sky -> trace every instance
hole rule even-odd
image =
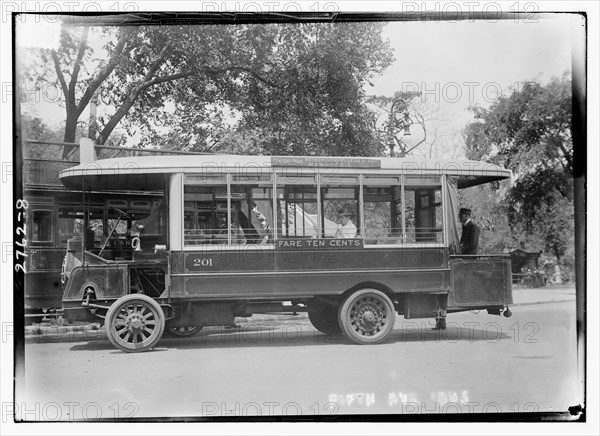
[[[571,69],[571,31],[579,18],[556,14],[531,22],[516,22],[512,20],[493,22],[481,21],[441,22],[396,22],[388,24],[382,34],[389,39],[397,60],[382,75],[371,82],[375,85],[367,90],[370,94],[391,96],[398,90],[414,90],[422,92],[416,103],[425,103],[429,109],[438,108],[436,119],[429,121],[430,132],[436,128],[442,136],[438,141],[440,157],[458,157],[452,152],[462,147],[461,130],[473,119],[468,107],[473,104],[488,107],[501,95],[508,95],[513,87],[517,87],[525,81],[538,80],[545,84],[552,76],[560,76]],[[419,134],[413,134],[415,140],[419,140]]]
[[[489,106],[498,97],[524,81],[534,79],[546,82],[553,76],[560,76],[571,68],[571,31],[579,18],[563,14],[554,14],[527,20],[488,21],[484,20],[391,22],[384,27],[383,37],[389,39],[396,61],[384,71],[382,75],[371,80],[372,86],[367,85],[367,94],[391,96],[398,90],[419,91],[423,94],[414,101],[414,108],[427,117],[428,142],[437,137],[434,157],[458,157],[457,153],[462,147],[461,131],[472,118],[469,105]],[[59,26],[56,20],[40,19],[31,16],[23,23],[17,21],[17,41],[19,45],[51,48],[57,46]],[[54,125],[64,121],[64,110],[55,103],[42,98],[33,105],[24,105],[24,109]],[[424,137],[422,130],[416,125],[406,143],[415,143]],[[79,119],[87,121],[89,112],[85,111]]]
[[[442,84],[453,82],[461,84],[465,82],[496,82],[503,86],[528,79],[560,74],[571,67],[570,19],[567,15],[559,18],[540,20],[536,23],[516,23],[512,20],[493,23],[483,21],[441,22],[399,22],[388,24],[383,35],[388,37],[396,53],[396,61],[376,83],[375,91],[385,93],[396,87],[395,76],[405,82],[426,82],[429,89],[434,89],[433,83],[438,82]]]

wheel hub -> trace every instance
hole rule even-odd
[[[367,332],[371,332],[375,331],[381,322],[382,315],[380,310],[376,307],[371,304],[366,304],[359,308],[357,315],[357,320],[360,328]]]
[[[375,314],[370,310],[366,310],[363,314],[363,319],[366,324],[373,324],[376,320]]]
[[[127,327],[129,331],[137,331],[143,328],[144,324],[142,319],[139,315],[135,314],[131,315],[127,318]]]

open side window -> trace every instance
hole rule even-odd
[[[439,176],[406,176],[404,184],[401,183],[402,176],[364,176],[363,183],[364,235],[366,244],[443,243],[443,223],[442,192]]]
[[[53,243],[55,238],[54,231],[54,210],[39,209],[37,210],[33,210],[31,214],[30,233],[30,240],[33,245],[48,245]]]
[[[186,183],[184,190],[184,245],[189,246],[208,244],[229,244],[233,245],[256,244],[270,244],[274,243],[273,232],[273,205],[272,186],[269,181],[258,183],[245,180],[235,180],[239,183],[230,184],[228,197],[228,188],[223,175],[223,184],[204,185],[193,183]]]
[[[426,242],[443,243],[442,201],[441,187],[437,186],[429,187],[415,187],[407,186],[405,189],[405,209],[406,242],[411,243],[421,243]]]
[[[315,238],[319,235],[318,215],[317,192],[316,186],[291,185],[287,185],[278,189],[277,196],[278,212],[278,238],[295,238],[300,237]]]
[[[359,201],[360,189],[358,177],[354,176],[334,177],[322,176],[321,183],[321,206],[323,222],[322,221],[323,237],[342,237],[351,238],[362,236],[361,221],[361,214],[359,206]],[[348,221],[343,220],[341,213],[346,214]]]

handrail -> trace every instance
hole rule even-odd
[[[79,144],[77,143],[58,141],[48,141],[36,140],[24,139],[23,142],[35,144],[59,145],[79,146]]]
[[[120,147],[99,145],[95,145],[95,148],[100,149],[104,149],[124,151],[143,152],[147,152],[161,154],[168,154],[191,155],[211,155],[215,153],[201,152],[197,152],[176,150],[160,149],[149,149],[126,147]]]
[[[137,152],[149,153],[183,155],[211,155],[215,153],[204,152],[184,151],[180,150],[158,149],[135,148],[131,147],[121,147],[101,145],[94,144],[95,149],[100,149]],[[38,144],[55,145],[79,147],[80,143],[75,143],[59,141],[48,141],[24,139],[23,142],[30,144]]]
[[[448,256],[452,259],[459,259],[461,258],[473,260],[480,259],[484,260],[484,258],[495,258],[510,259],[510,255],[509,254],[501,253],[495,253],[491,254],[477,254],[473,255],[467,254],[452,254]]]

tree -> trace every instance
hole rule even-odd
[[[518,223],[518,226],[514,226],[529,235],[535,235],[547,251],[552,253],[559,260],[573,243],[574,233],[574,212],[571,193],[572,189],[572,181],[569,175],[559,171],[550,169],[548,170],[537,170],[523,176],[511,191],[505,202],[505,210],[511,223]]]
[[[62,139],[60,129],[49,126],[37,116],[23,115],[21,121],[22,136],[28,140],[49,141],[59,141]],[[40,159],[60,159],[62,148],[48,146],[36,144],[26,144],[23,155],[25,158]]]
[[[252,137],[253,144],[265,154],[296,155],[379,155],[380,148],[372,128],[372,114],[365,104],[364,84],[374,75],[382,71],[392,60],[388,45],[380,40],[381,25],[374,23],[354,23],[322,24],[311,24],[269,26],[272,42],[267,63],[272,79],[268,82],[250,77],[238,83],[232,98],[225,102],[239,119],[233,129],[243,138]],[[214,130],[195,134],[196,144],[212,147],[216,143],[231,150],[231,129],[225,129],[226,136],[213,127],[218,123],[203,120],[192,124],[186,123],[191,133],[207,127]],[[214,120],[217,116],[214,110],[210,115]],[[249,40],[255,45],[257,36]]]
[[[474,114],[475,122],[468,124],[465,130],[466,152],[470,158],[492,160],[513,170],[518,174],[523,172],[527,173],[534,169],[556,169],[572,174],[573,152],[571,129],[571,80],[565,75],[560,78],[554,78],[545,86],[535,82],[525,82],[520,89],[514,89],[510,95],[501,97],[487,109],[475,106],[471,108]]]
[[[60,49],[42,53],[37,79],[58,82],[63,94],[66,113],[65,141],[74,142],[77,121],[95,94],[104,107],[112,109],[108,115],[99,116],[96,143],[103,144],[118,124],[123,123],[130,134],[136,131],[153,140],[174,126],[180,126],[180,131],[169,138],[182,140],[174,147],[202,149],[219,141],[218,132],[229,129],[232,118],[239,129],[255,128],[261,130],[259,137],[265,152],[317,154],[325,145],[338,154],[361,154],[375,146],[368,120],[370,115],[363,102],[363,84],[373,75],[382,71],[392,61],[390,45],[381,39],[382,25],[377,23],[304,23],[300,24],[250,24],[230,25],[105,27],[63,26]],[[101,51],[89,40],[104,42]],[[54,76],[48,74],[51,63]]]
[[[565,74],[562,78],[553,78],[546,86],[533,82],[525,83],[520,89],[516,89],[508,96],[503,96],[488,108],[474,107],[475,121],[465,128],[466,153],[468,158],[478,160],[487,160],[507,167],[515,173],[516,182],[503,201],[497,205],[494,214],[506,214],[512,232],[524,234],[513,239],[528,240],[531,245],[539,245],[560,259],[573,243],[573,185],[572,181],[573,153],[571,130],[571,82]]]
[[[375,105],[378,109],[382,111],[381,115],[386,120],[378,124],[377,129],[379,142],[386,145],[389,149],[389,156],[405,158],[427,140],[427,128],[424,115],[418,110],[413,107],[413,100],[421,95],[419,92],[408,92],[396,91],[393,97],[381,96],[370,96],[368,102]],[[422,130],[422,134],[418,140],[407,143],[403,137],[412,124],[418,124]]]

